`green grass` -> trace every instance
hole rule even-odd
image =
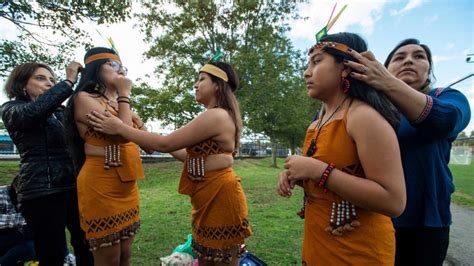
[[[474,161],[469,165],[456,165],[450,164],[450,169],[452,173],[456,190],[452,196],[452,201],[456,203],[474,208]]]
[[[303,230],[303,221],[295,213],[301,208],[302,193],[301,189],[297,189],[295,195],[289,199],[279,197],[276,193],[276,184],[277,176],[281,169],[270,168],[270,158],[259,159],[238,160],[235,164],[235,170],[242,179],[242,184],[246,193],[249,209],[249,218],[253,231],[253,235],[247,239],[248,249],[269,265],[300,265],[300,255]],[[159,258],[170,254],[176,246],[185,242],[187,234],[191,232],[191,208],[189,197],[178,193],[177,189],[182,165],[178,162],[165,162],[161,163],[145,164],[146,179],[139,182],[142,227],[134,242],[133,249],[133,265],[159,265]],[[456,165],[450,165],[454,178],[456,189],[452,199],[454,203],[461,204],[474,208],[474,183],[473,179],[474,163],[468,166]],[[18,162],[0,162],[0,184],[8,184],[18,171]],[[283,160],[278,160],[279,167],[283,166]]]
[[[0,161],[0,185],[2,185],[11,184],[11,183],[13,179],[19,171],[19,161]]]

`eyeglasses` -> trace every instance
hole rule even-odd
[[[109,65],[116,71],[122,73],[126,76],[128,72],[128,69],[121,64],[120,62],[114,60],[110,60],[106,63]]]

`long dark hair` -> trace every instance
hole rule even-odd
[[[233,92],[236,90],[240,83],[238,76],[233,67],[229,64],[222,62],[216,62],[214,63],[208,63],[217,67],[226,72],[228,78],[228,82],[226,82],[220,78],[210,75],[212,81],[218,85],[218,89],[216,93],[217,102],[216,105],[221,108],[227,110],[231,116],[236,128],[235,137],[235,149],[239,148],[240,140],[240,136],[242,129],[242,122],[239,104],[236,97]]]
[[[394,129],[397,129],[400,124],[400,115],[396,108],[385,94],[377,90],[365,83],[349,76],[345,78],[348,79],[350,83],[350,88],[346,95],[358,99],[370,105],[384,117]],[[366,51],[367,51],[367,44],[358,34],[343,32],[340,33],[328,35],[319,40],[322,42],[335,42],[343,44],[360,53]],[[356,61],[354,58],[336,49],[325,46],[324,51],[334,57],[336,62],[341,63],[344,59],[349,60]]]
[[[387,69],[389,65],[393,57],[393,56],[397,50],[404,46],[414,44],[412,45],[417,45],[423,48],[427,56],[427,57],[429,64],[429,68],[428,77],[427,79],[421,88],[416,88],[422,92],[426,93],[430,91],[431,89],[431,84],[437,79],[434,75],[433,68],[432,54],[430,49],[427,45],[423,44],[421,44],[419,40],[414,38],[410,38],[402,41],[396,46],[393,49],[389,54],[384,63],[385,68],[386,67]]]
[[[4,89],[7,96],[11,99],[15,98],[16,100],[30,101],[30,98],[24,90],[29,80],[38,68],[44,68],[50,72],[53,77],[55,77],[53,70],[49,66],[45,64],[33,62],[24,63],[15,67],[10,74],[5,85]]]
[[[80,136],[75,121],[74,102],[79,92],[83,91],[96,96],[99,97],[103,96],[105,91],[105,86],[100,76],[100,67],[108,61],[108,59],[99,59],[85,65],[85,67],[81,73],[81,77],[76,90],[69,99],[65,111],[64,122],[66,137],[73,162],[76,176],[78,174],[85,160],[84,147],[84,141]],[[95,54],[104,53],[108,53],[117,54],[114,50],[102,47],[95,47],[88,51],[84,57],[84,60]]]

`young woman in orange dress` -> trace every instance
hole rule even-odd
[[[72,154],[77,177],[77,187],[81,228],[85,231],[87,240],[93,253],[95,265],[131,265],[131,248],[134,237],[140,226],[138,189],[137,180],[144,178],[144,173],[142,168],[138,145],[125,139],[95,131],[88,122],[86,115],[94,110],[110,114],[124,123],[141,131],[146,129],[142,121],[130,108],[130,101],[129,97],[132,86],[132,82],[126,77],[126,69],[122,66],[120,58],[114,50],[100,47],[96,47],[87,52],[84,59],[85,67],[76,90],[69,101],[66,111],[66,119],[65,124]]]
[[[361,52],[367,50],[367,45],[360,36],[350,33],[339,33],[324,36],[310,49],[308,66],[304,73],[309,97],[322,102],[323,109],[318,118],[308,128],[303,148],[304,156],[291,156],[287,158],[284,171],[280,174],[277,189],[279,194],[286,197],[291,196],[295,183],[301,183],[305,192],[305,206],[302,215],[305,219],[302,258],[302,265],[393,265],[395,256],[395,242],[394,229],[390,218],[401,214],[405,206],[406,196],[399,147],[394,129],[398,127],[400,119],[397,112],[386,96],[350,76],[350,68],[344,65],[344,60],[354,60],[348,53],[351,49]]]

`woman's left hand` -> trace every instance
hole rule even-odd
[[[105,114],[102,114],[96,111],[92,111],[91,113],[87,115],[88,121],[88,122],[94,129],[96,131],[111,135],[117,135],[119,131],[120,126],[124,125],[122,121],[118,117],[111,115],[106,109],[104,113]]]
[[[300,156],[296,155],[290,155],[285,161],[284,166],[287,170],[288,179],[293,181],[311,179],[317,180],[321,175],[322,171],[324,171],[325,164],[319,160],[309,157]]]
[[[382,91],[386,90],[390,87],[388,83],[397,79],[385,68],[385,66],[378,61],[376,59],[372,52],[368,51],[361,53],[351,50],[349,54],[359,62],[349,61],[344,61],[345,65],[351,68],[352,72],[349,75],[356,79],[362,81],[378,90]]]
[[[139,129],[141,129],[145,127],[145,124],[141,119],[137,113],[133,112],[132,113],[132,122],[136,125],[137,125]]]

